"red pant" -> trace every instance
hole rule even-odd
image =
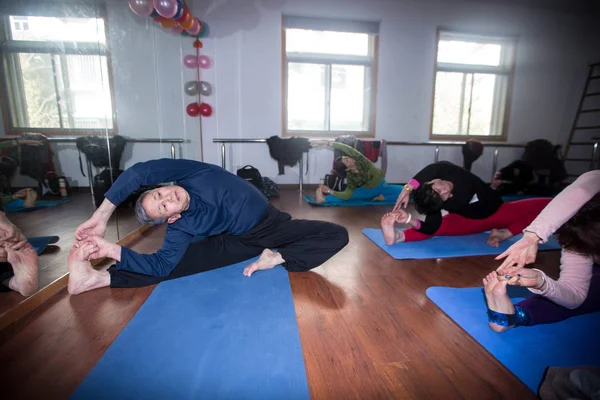
[[[522,232],[538,215],[552,199],[550,198],[534,198],[503,203],[496,213],[485,219],[470,219],[454,213],[450,213],[442,218],[442,222],[440,227],[434,235],[426,235],[411,228],[404,231],[406,242],[419,241],[427,239],[433,236],[455,236],[475,234],[487,231],[493,229],[507,229],[514,235]]]

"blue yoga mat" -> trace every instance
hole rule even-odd
[[[485,299],[482,288],[465,288],[431,287],[426,292],[427,296],[452,319],[533,391],[537,392],[538,385],[542,382],[544,370],[549,366],[574,366],[585,365],[600,366],[600,343],[598,336],[600,329],[600,312],[574,317],[558,323],[515,328],[502,333],[497,333],[488,328]],[[508,286],[509,294],[514,303],[531,294],[527,289]]]
[[[497,255],[505,251],[511,245],[522,237],[522,234],[512,237],[502,242],[497,248],[487,245],[486,241],[489,235],[488,233],[482,233],[473,235],[459,236],[438,236],[422,241],[397,243],[391,246],[386,245],[383,236],[381,229],[363,229],[362,233],[370,239],[383,250],[395,259],[417,259],[446,258],[467,256],[488,255]],[[547,243],[539,245],[539,250],[559,250],[561,245],[552,237]]]
[[[59,236],[44,236],[42,237],[34,237],[26,239],[28,240],[28,241],[36,251],[38,255],[41,255],[48,245],[51,244],[55,243],[59,240]]]
[[[65,200],[51,200],[53,201],[45,200],[37,200],[35,206],[31,207],[23,207],[23,199],[16,199],[4,205],[5,212],[8,213],[17,212],[38,210],[39,209],[51,207],[61,204],[66,203],[71,201],[67,199]]]
[[[159,284],[145,303],[73,394],[72,399],[290,399],[309,399],[309,394],[293,301],[287,272],[281,267],[255,274],[250,278],[243,276],[242,271],[252,260],[234,265]]]
[[[330,202],[318,203],[314,196],[303,196],[304,201],[310,204],[318,206],[330,207],[349,206],[367,206],[390,205],[394,205],[396,200],[371,201],[363,200],[349,200],[341,202]]]

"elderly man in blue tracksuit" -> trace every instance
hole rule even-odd
[[[90,219],[79,226],[75,233],[77,241],[69,256],[69,292],[75,294],[101,287],[140,287],[229,265],[260,255],[259,259],[246,267],[243,274],[250,277],[253,272],[281,265],[291,272],[307,271],[322,264],[345,246],[349,240],[345,227],[323,221],[293,220],[289,214],[280,211],[268,202],[264,195],[251,184],[215,165],[188,160],[159,159],[136,164],[121,174],[107,193],[103,202]],[[136,215],[141,222],[149,225],[168,224],[162,249],[153,254],[141,254],[103,239],[107,222],[115,208],[131,194],[142,186],[156,185],[165,182],[175,183],[144,192],[136,202]],[[106,271],[98,271],[92,268],[88,258],[110,257],[117,263]],[[202,239],[194,240],[199,235]]]

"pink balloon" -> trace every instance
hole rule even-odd
[[[186,31],[192,36],[195,36],[199,34],[201,30],[201,25],[197,18],[194,18],[193,23],[191,28]]]
[[[202,56],[198,56],[197,61],[197,65],[201,68],[206,69],[210,68],[211,64],[211,62],[210,58],[204,55],[200,55]]]
[[[129,0],[129,6],[134,13],[141,16],[148,16],[152,13],[154,9],[153,7],[152,0]]]
[[[173,18],[176,14],[178,10],[177,0],[153,0],[153,5],[159,15],[165,18]]]
[[[198,66],[198,61],[199,61],[195,56],[191,55],[186,55],[184,58],[184,65],[189,68],[197,68]]]
[[[181,34],[183,32],[183,28],[182,28],[177,24],[170,29],[170,30],[172,33],[177,34]]]

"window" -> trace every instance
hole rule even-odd
[[[461,34],[450,32],[438,31],[438,42],[431,138],[436,139],[455,139],[459,137],[482,137],[488,139],[505,139],[508,100],[512,84],[515,44],[515,39],[488,36]]]
[[[81,134],[113,131],[112,99],[109,79],[104,20],[89,13],[83,17],[53,16],[8,15],[0,17],[1,57],[0,63],[4,100],[2,104],[8,134],[16,134],[32,130],[46,134]]]
[[[374,112],[376,84],[378,22],[347,21],[285,16],[284,21],[284,32],[283,36],[285,53],[284,70],[284,135],[337,135],[350,133],[359,136],[374,136]]]

